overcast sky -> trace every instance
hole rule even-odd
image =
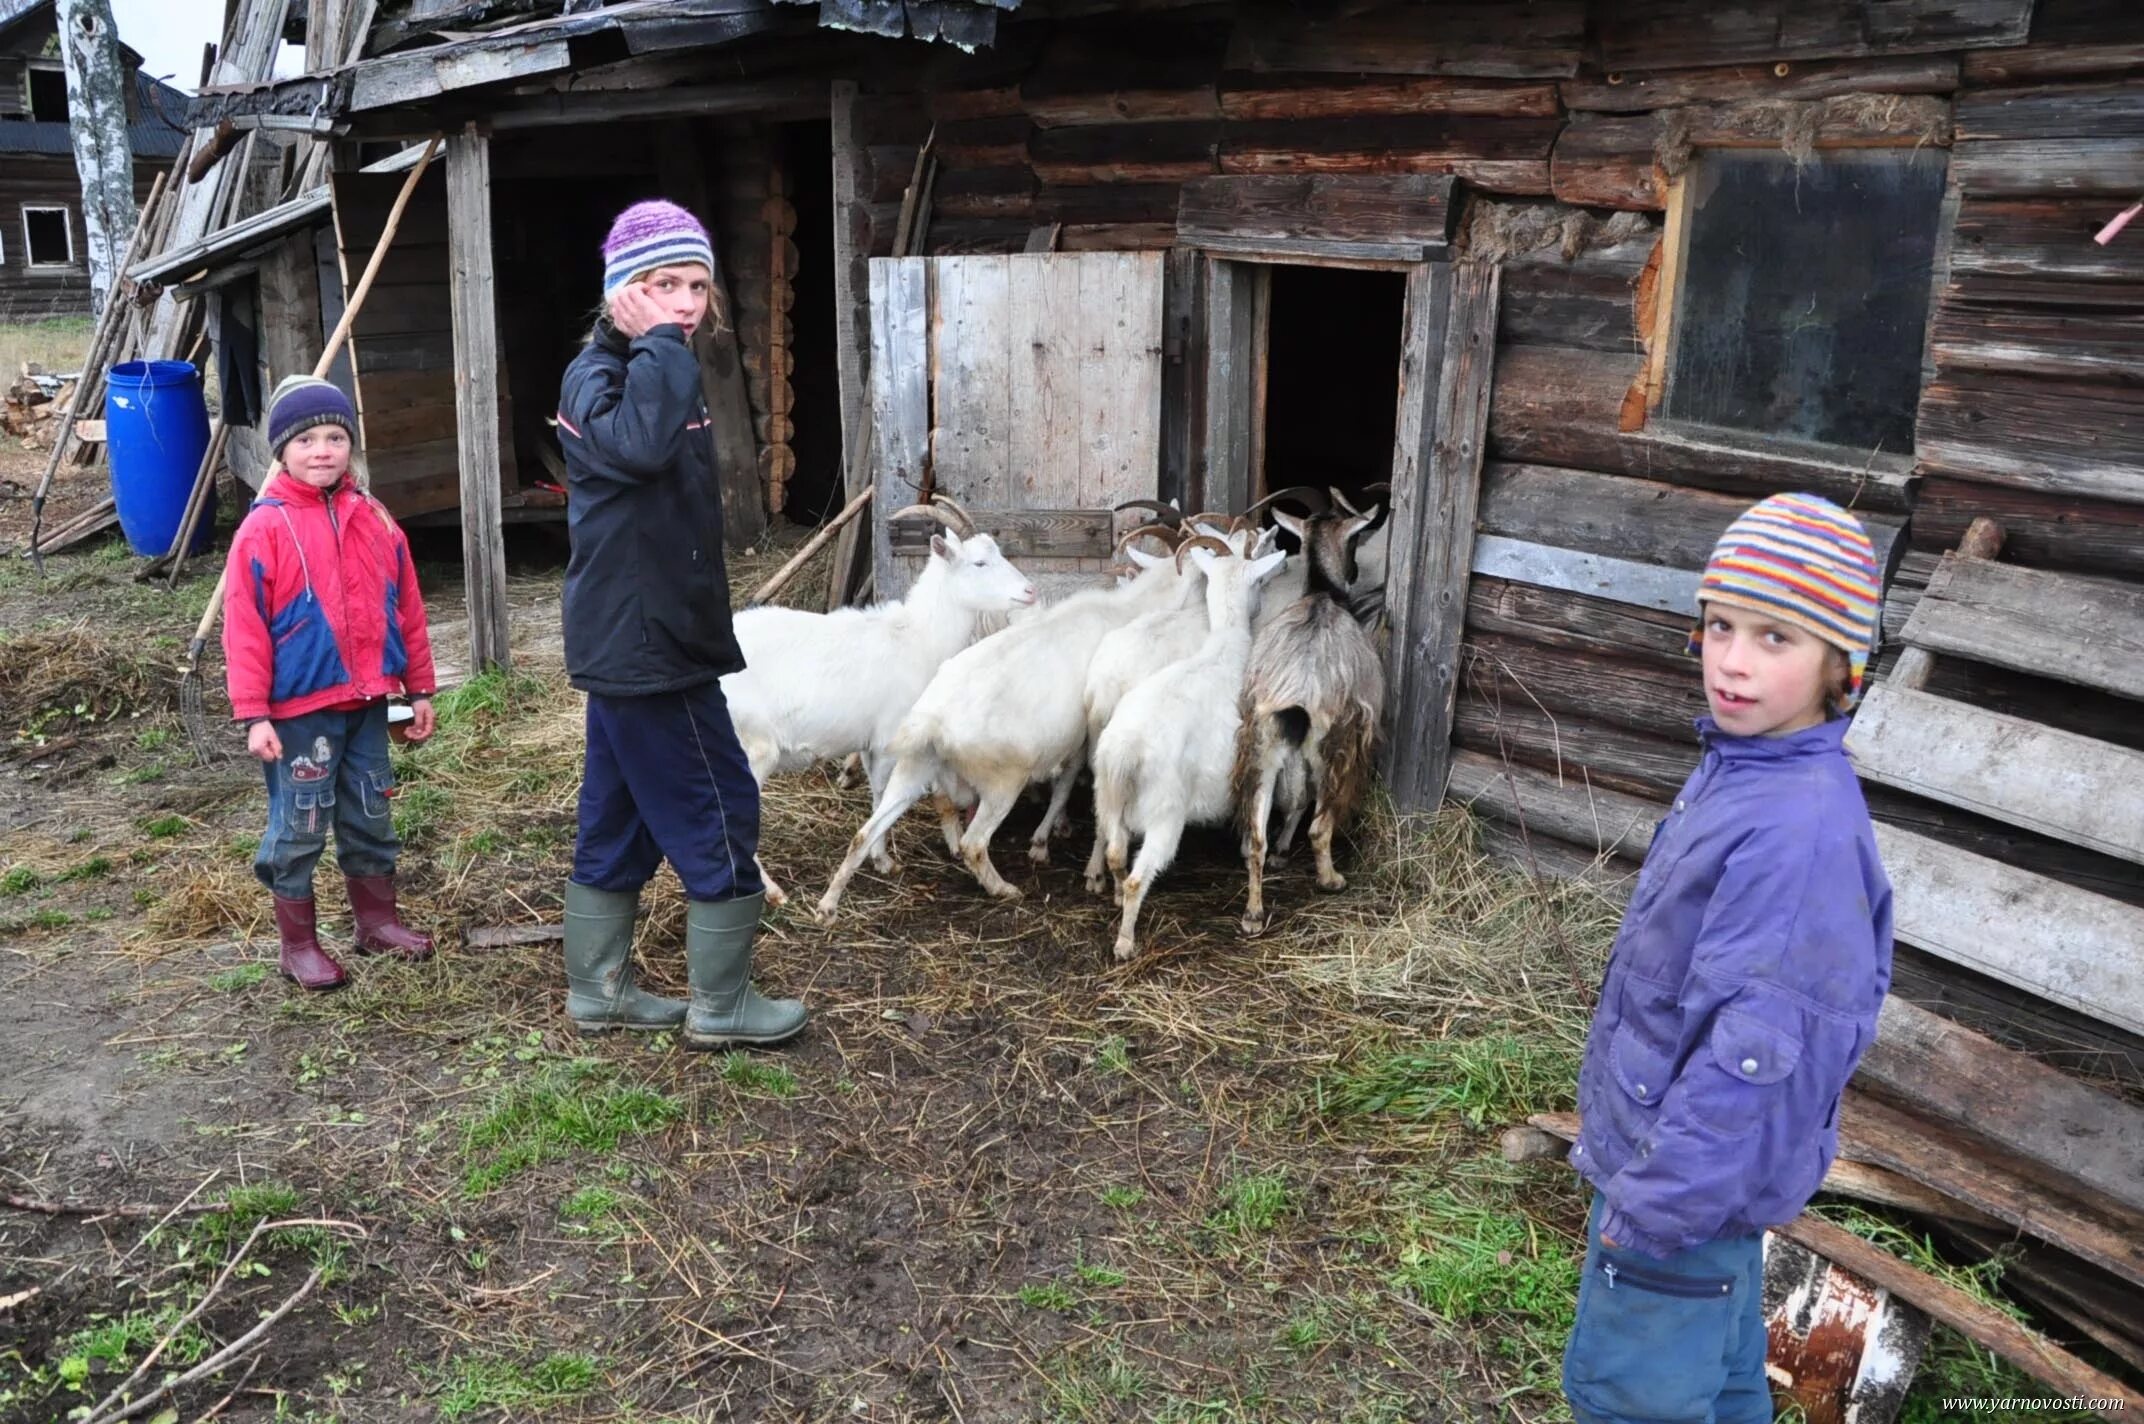
[[[145,71],[191,93],[198,85],[204,44],[220,42],[224,0],[111,0],[121,40],[144,56]],[[296,74],[303,70],[303,49],[296,46],[285,46],[277,67],[278,74]]]

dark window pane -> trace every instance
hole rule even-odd
[[[1828,152],[1800,165],[1776,150],[1703,153],[1689,175],[1689,209],[1666,412],[1675,419],[1829,444],[1910,455],[1947,155],[1933,149]]]
[[[67,211],[63,209],[24,209],[24,217],[29,259],[32,264],[69,264],[72,260]]]
[[[29,72],[29,83],[32,117],[38,121],[67,122],[70,116],[64,72],[32,68]]]

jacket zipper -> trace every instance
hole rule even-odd
[[[1600,1268],[1611,1290],[1616,1289],[1620,1277],[1634,1286],[1672,1297],[1691,1299],[1719,1298],[1732,1294],[1732,1278],[1713,1277],[1689,1278],[1622,1265],[1604,1258],[1600,1262]]]

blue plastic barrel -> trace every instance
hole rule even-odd
[[[112,367],[107,378],[106,409],[108,453],[114,502],[122,530],[133,553],[151,558],[169,552],[177,537],[191,490],[211,437],[201,374],[191,363],[161,360],[127,362]],[[211,543],[215,510],[213,486],[188,555],[199,554]]]

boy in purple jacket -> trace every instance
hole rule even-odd
[[[1762,1232],[1799,1214],[1836,1156],[1839,1096],[1874,1032],[1891,969],[1891,897],[1862,793],[1841,745],[1877,628],[1880,580],[1869,539],[1853,516],[1815,495],[1778,495],[1747,510],[1720,539],[1700,583],[1699,651],[1711,717],[1699,720],[1703,757],[1654,837],[1613,951],[1578,1081],[1583,1131],[1571,1161],[1596,1190],[1563,1388],[1580,1424],[1664,1421],[1771,1424],[1761,1300]]]

